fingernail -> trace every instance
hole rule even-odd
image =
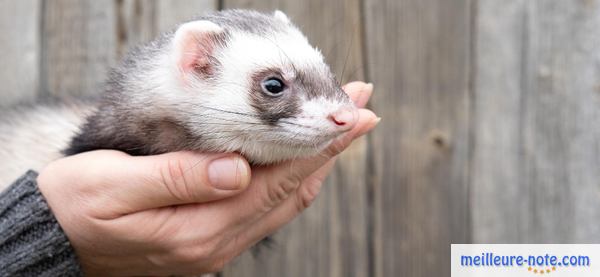
[[[359,108],[364,108],[369,101],[369,100],[372,95],[373,89],[373,85],[372,83],[368,83],[361,89],[360,93],[355,102],[355,105]]]
[[[381,117],[377,117],[377,118],[373,120],[373,126],[375,126],[379,124],[382,118]]]
[[[371,120],[369,124],[368,124],[359,131],[358,136],[361,136],[367,133],[377,126],[381,120],[381,117],[377,117],[372,120]]]
[[[376,117],[378,118],[373,119],[371,122],[369,130],[371,130],[377,126],[381,121],[381,117]]]
[[[214,160],[210,164],[208,168],[208,175],[210,183],[214,188],[221,190],[237,190],[241,188],[243,184],[248,178],[248,168],[246,163],[238,157],[233,157],[229,156]]]

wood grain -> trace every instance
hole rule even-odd
[[[599,53],[600,35],[597,31],[600,21],[600,7],[596,1],[507,1],[500,3],[493,1],[480,1],[480,16],[477,22],[478,39],[476,71],[478,75],[474,123],[475,133],[472,179],[473,234],[475,242],[506,243],[598,243],[599,224],[589,224],[600,220],[600,205],[597,200],[600,195],[600,108],[600,57]]]
[[[469,241],[469,148],[470,104],[469,99],[470,33],[471,1],[429,1],[407,0],[374,1],[366,1],[365,11],[368,78],[379,88],[372,101],[372,107],[383,119],[374,134],[370,154],[374,162],[372,175],[376,213],[375,224],[375,276],[448,276],[450,265],[450,243],[465,243]]]
[[[98,94],[100,86],[106,75],[108,68],[116,62],[117,54],[116,10],[115,1],[95,1],[58,0],[44,2],[42,38],[42,59],[41,68],[42,74],[41,83],[42,87],[41,92],[43,96],[74,95],[89,95]]]
[[[174,23],[189,19],[192,15],[216,9],[216,0],[197,0],[175,1],[158,0],[150,1],[130,0],[108,1],[86,1],[60,0],[45,2],[44,9],[42,43],[43,47],[42,60],[42,94],[47,95],[90,95],[97,94],[109,68],[117,63],[129,48],[152,39],[159,33],[174,27]]]
[[[528,216],[521,211],[528,211],[527,199],[529,191],[522,186],[528,181],[519,179],[524,155],[521,151],[523,142],[520,136],[522,131],[521,118],[522,85],[526,84],[522,69],[528,65],[521,55],[527,34],[525,9],[527,1],[518,0],[501,3],[492,1],[479,1],[479,16],[476,23],[477,31],[477,59],[475,65],[477,76],[475,88],[476,93],[473,122],[474,133],[473,148],[472,195],[473,215],[473,239],[478,242],[524,242],[528,229]]]
[[[340,158],[335,171],[324,186],[320,196],[308,210],[275,235],[276,245],[271,249],[264,250],[257,258],[247,253],[224,271],[223,276],[369,276],[368,240],[368,204],[366,180],[367,174],[366,139],[359,140]],[[307,36],[310,42],[321,49],[333,70],[343,82],[364,78],[360,2],[355,0],[351,1],[233,1],[225,0],[224,8],[250,8],[270,12],[279,9],[285,12],[302,30]]]
[[[159,32],[167,31],[176,27],[177,24],[183,21],[192,19],[193,17],[206,12],[216,10],[218,7],[218,1],[214,0],[179,0],[175,1],[169,0],[157,0],[156,17],[156,26]]]
[[[149,1],[137,0],[121,0],[116,2],[117,13],[116,23],[118,39],[117,44],[118,57],[121,58],[126,54],[128,50],[137,45],[151,40],[159,33],[156,22],[157,7],[156,0]]]
[[[40,52],[40,42],[39,38],[40,28],[40,20],[41,0],[27,0],[19,1],[1,0],[0,5],[0,46],[0,60],[2,64],[0,71],[0,107],[6,107],[21,102],[31,102],[36,98],[39,88],[39,82],[40,72],[39,68]]]
[[[161,33],[175,29],[177,24],[189,20],[195,16],[206,12],[217,10],[217,0],[180,0],[176,1],[168,0],[122,0],[117,1],[119,16],[117,23],[119,38],[119,56],[122,57],[128,49],[142,43],[149,41]]]
[[[282,9],[323,53],[341,82],[366,79],[376,85],[371,107],[384,119],[372,137],[360,139],[343,155],[316,202],[302,215],[275,235],[276,244],[255,257],[245,253],[219,276],[448,276],[450,243],[599,243],[600,209],[600,85],[600,3],[596,0],[565,1],[489,0],[360,0],[304,1],[282,0],[109,0],[105,1],[53,0],[0,0],[0,84],[0,108],[51,96],[85,96],[97,94],[110,66],[116,64],[128,49],[174,27],[178,23],[204,11],[226,8],[249,8],[267,11]]]

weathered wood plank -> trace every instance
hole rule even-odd
[[[42,62],[41,67],[42,73],[41,82],[43,95],[89,95],[97,93],[97,89],[106,76],[107,69],[116,62],[117,54],[116,10],[115,1],[95,1],[57,0],[44,2],[42,38]]]
[[[600,53],[598,49],[600,42],[600,5],[594,1],[516,1],[493,2],[480,0],[480,17],[478,21],[477,73],[474,154],[472,177],[473,189],[473,234],[475,242],[517,242],[540,243],[599,242],[600,225],[590,223],[600,221],[600,205],[597,200],[600,193],[600,99]]]
[[[367,176],[366,141],[362,140],[355,143],[351,149],[341,157],[334,173],[328,180],[316,202],[303,214],[282,230],[277,232],[275,236],[277,243],[273,248],[264,251],[256,258],[248,253],[241,257],[224,271],[223,276],[369,276],[368,241],[368,202],[365,181]],[[299,25],[312,43],[322,50],[332,68],[344,82],[351,79],[363,79],[363,75],[360,9],[360,1],[312,1],[227,1],[224,2],[225,8],[248,8],[269,11],[280,9]],[[345,63],[346,69],[343,76],[341,76]]]
[[[118,39],[118,57],[121,58],[126,54],[128,50],[137,45],[152,40],[158,33],[156,26],[156,0],[152,1],[134,0],[116,0],[118,15],[116,23]]]
[[[168,0],[122,0],[117,2],[119,12],[119,16],[117,24],[119,37],[119,55],[120,57],[130,48],[150,40],[161,33],[175,28],[177,24],[190,19],[194,16],[205,12],[217,10],[217,0],[180,0],[176,1]]]
[[[499,1],[479,1],[476,28],[477,35],[476,62],[474,69],[477,73],[473,122],[473,164],[471,176],[472,192],[473,239],[477,242],[491,243],[496,242],[514,243],[526,241],[524,237],[527,232],[529,218],[523,211],[528,210],[526,180],[521,180],[522,160],[525,156],[522,152],[521,123],[522,114],[520,113],[524,82],[523,67],[524,63],[522,54],[527,34],[525,9],[527,0]]]
[[[214,0],[179,0],[175,1],[169,0],[157,0],[157,6],[156,25],[159,32],[167,31],[175,27],[177,24],[190,19],[197,15],[201,14],[208,11],[212,11],[218,9],[218,1]]]
[[[449,243],[473,242],[598,242],[600,208],[597,200],[600,193],[600,41],[600,1],[572,1],[481,0],[443,1],[394,0],[310,1],[274,0],[268,1],[224,0],[225,8],[283,9],[320,49],[343,81],[367,77],[377,85],[372,107],[384,118],[371,141],[361,140],[343,157],[314,206],[275,236],[279,243],[256,258],[246,254],[223,272],[225,276],[447,276]],[[0,107],[33,100],[40,95],[91,95],[104,79],[106,71],[129,47],[148,40],[192,15],[217,8],[217,0],[162,0],[80,1],[0,0],[0,59],[4,66],[0,76]],[[473,91],[469,90],[469,76],[473,77]],[[366,71],[362,60],[368,61]]]
[[[375,276],[449,276],[450,260],[450,243],[464,243],[469,241],[468,173],[469,157],[469,70],[471,1],[367,0],[365,4],[367,63],[368,78],[379,88],[372,101],[372,107],[383,119],[374,134],[371,146],[374,172],[373,179],[376,215],[375,221]]]
[[[189,19],[192,15],[216,8],[216,0],[208,0],[166,1],[162,0],[148,1],[131,0],[111,1],[84,1],[58,0],[45,3],[43,31],[42,40],[43,46],[42,73],[42,92],[46,95],[89,95],[98,93],[98,88],[105,78],[109,67],[115,64],[129,48],[152,39],[159,33],[173,27],[178,22]]]
[[[0,5],[0,46],[0,60],[2,64],[0,71],[0,107],[6,107],[19,102],[29,102],[36,98],[39,88],[39,77],[40,43],[39,39],[41,0],[35,0],[13,1],[7,0],[1,0]]]

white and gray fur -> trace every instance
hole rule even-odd
[[[85,121],[85,117],[93,112],[95,106],[85,102],[77,103],[58,103],[38,105],[24,105],[0,112],[0,191],[9,185],[29,169],[39,170],[52,161],[63,156],[59,150],[68,148],[70,139],[78,132],[79,128]]]
[[[0,114],[0,186],[5,186],[28,169],[40,170],[47,163],[63,154],[70,155],[97,149],[116,149],[135,155],[148,155],[180,150],[196,150],[210,152],[239,152],[255,164],[267,164],[316,154],[343,131],[331,124],[328,115],[343,109],[355,109],[348,97],[340,88],[320,52],[311,46],[304,35],[280,12],[266,14],[250,11],[231,10],[212,13],[182,24],[174,31],[165,33],[153,41],[130,52],[121,64],[110,72],[101,99],[95,108],[84,105],[48,105]],[[280,78],[287,84],[285,94],[275,98],[264,93],[260,83],[271,75]],[[183,65],[189,58],[190,47],[200,51],[199,60],[188,73]],[[194,40],[198,47],[189,44],[190,37]]]

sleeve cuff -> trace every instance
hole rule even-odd
[[[29,171],[0,194],[0,276],[81,276],[81,270],[74,252],[66,236],[50,210],[44,198],[38,189],[36,179],[38,174],[33,171]]]

